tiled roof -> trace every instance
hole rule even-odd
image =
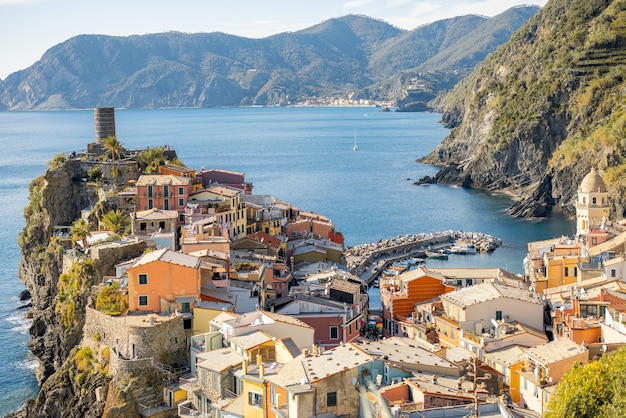
[[[174,210],[163,210],[155,208],[143,211],[135,212],[135,219],[143,219],[148,220],[152,219],[157,220],[163,219],[178,218],[178,212]]]
[[[535,293],[519,288],[510,286],[497,282],[487,282],[467,287],[445,294],[441,295],[441,300],[448,300],[464,307],[471,306],[475,304],[500,298],[504,298],[520,300],[536,304],[542,303]]]
[[[167,185],[179,186],[180,185],[187,185],[191,183],[192,179],[185,177],[181,176],[167,175],[141,175],[137,181],[136,186],[141,186],[156,185],[160,186]]]
[[[583,347],[568,339],[559,339],[534,347],[523,350],[526,356],[540,363],[544,366],[547,366],[551,364],[571,357],[586,351]]]
[[[265,311],[258,311],[262,313],[261,314],[266,316],[276,322],[281,322],[301,326],[307,328],[312,328],[311,326],[300,320],[290,315],[286,315]]]

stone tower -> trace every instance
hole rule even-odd
[[[102,107],[94,109],[94,118],[96,141],[97,143],[101,143],[105,138],[116,135],[115,126],[115,116],[113,107]]]
[[[593,232],[598,232],[604,230],[605,224],[609,219],[609,215],[610,207],[606,185],[597,171],[593,167],[590,172],[584,178],[578,188],[578,195],[576,203],[576,207],[577,237],[582,238],[586,241],[587,237]]]

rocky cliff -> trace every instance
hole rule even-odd
[[[419,161],[444,166],[436,176],[437,182],[511,193],[519,199],[510,210],[514,215],[527,217],[546,216],[554,209],[572,214],[577,185],[593,165],[599,168],[614,197],[614,213],[623,216],[624,181],[622,173],[626,173],[625,108],[626,81],[626,2],[622,0],[551,0],[538,14],[534,16],[513,35],[510,41],[500,47],[435,105],[443,112],[443,122],[452,129],[450,135],[430,154]]]

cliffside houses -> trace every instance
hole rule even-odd
[[[592,170],[578,187],[576,236],[529,243],[524,276],[513,275],[501,269],[433,269],[422,266],[380,280],[384,340],[367,332],[370,321],[368,287],[357,275],[372,267],[361,260],[377,263],[392,248],[350,251],[350,265],[358,268],[348,273],[343,237],[328,218],[298,208],[268,195],[254,195],[243,173],[217,169],[196,171],[183,166],[168,163],[159,167],[159,174],[138,175],[134,180],[131,239],[93,246],[88,253],[108,276],[103,287],[117,281],[127,297],[128,310],[121,316],[106,315],[88,307],[84,345],[112,348],[111,373],[139,372],[147,368],[158,368],[167,378],[160,395],[139,407],[143,417],[169,408],[182,417],[399,416],[417,416],[426,410],[464,408],[487,408],[489,402],[505,409],[514,405],[544,413],[559,379],[572,364],[592,361],[626,344],[626,289],[624,251],[626,226],[609,218],[609,195],[598,172]],[[400,243],[401,254],[451,239],[454,233],[438,236],[426,235]],[[131,192],[127,188],[109,201],[129,206]]]

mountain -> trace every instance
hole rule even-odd
[[[551,0],[504,44],[477,66],[474,71],[437,103],[446,124],[453,129],[440,145],[420,161],[445,166],[436,176],[437,182],[512,193],[519,198],[510,213],[528,217],[548,215],[552,209],[573,214],[577,186],[592,165],[599,168],[614,197],[614,213],[623,216],[626,200],[626,112],[624,108],[626,89],[626,0]]]
[[[0,83],[0,109],[9,110],[89,108],[106,105],[121,108],[193,107],[253,105],[277,105],[327,97],[393,99],[402,95],[411,76],[388,82],[404,72],[434,72],[453,75],[451,81],[442,87],[449,88],[464,74],[509,37],[521,24],[538,11],[536,6],[512,8],[493,18],[467,16],[443,20],[407,32],[379,20],[362,16],[350,15],[329,20],[301,31],[279,34],[261,39],[251,39],[220,33],[203,33],[189,34],[174,32],[139,36],[119,37],[99,35],[79,35],[51,48],[31,67],[12,74]],[[380,91],[385,82],[388,90]]]

